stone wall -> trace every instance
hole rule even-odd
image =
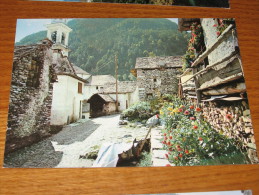
[[[248,151],[248,155],[252,163],[259,163],[258,158],[256,152],[256,147],[255,143],[254,134],[248,102],[244,100],[245,101],[234,101],[236,102],[221,101],[209,102],[203,103],[203,110],[204,118],[218,131],[222,134],[235,139],[243,144],[243,148]]]
[[[8,119],[8,126],[6,140],[6,153],[13,151],[37,141],[49,135],[50,129],[50,121],[52,98],[53,83],[55,79],[54,70],[52,66],[52,57],[51,42],[47,40],[44,40],[36,45],[22,46],[15,47],[14,56],[12,78],[10,95],[10,99]]]
[[[235,51],[235,47],[238,46],[237,37],[232,35],[233,36],[229,36],[229,38],[221,43],[208,57],[209,61],[209,64],[211,64],[218,61],[218,60],[230,55],[231,52]],[[217,19],[207,18],[202,18],[201,21],[201,23],[203,30],[205,44],[207,48],[211,46],[217,39],[218,35],[217,34],[217,28],[212,26],[216,25],[214,24],[218,24],[216,20]]]
[[[143,95],[140,95],[140,100],[142,100],[149,97],[150,96],[159,96],[163,94],[177,94],[178,92],[178,85],[179,79],[178,81],[177,75],[178,77],[181,73],[179,68],[168,68],[163,70],[159,69],[146,69],[148,70],[142,69],[138,69],[137,72],[137,85],[139,89],[143,91]]]

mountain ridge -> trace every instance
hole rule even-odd
[[[75,19],[71,20],[66,24],[74,30],[70,33],[69,42],[69,46],[71,50],[69,57],[70,61],[84,70],[92,74],[110,74],[114,75],[115,69],[114,60],[114,56],[118,55],[119,71],[119,76],[120,80],[132,80],[134,79],[130,73],[130,69],[134,68],[137,57],[184,55],[187,47],[189,37],[189,33],[181,33],[176,29],[178,28],[177,24],[167,19],[159,19],[148,18],[132,19],[118,18],[114,19],[100,18],[94,18],[92,19]],[[27,36],[15,45],[23,45],[35,43],[40,40],[46,38],[47,32],[45,31],[41,31]]]

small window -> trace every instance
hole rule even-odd
[[[29,65],[28,63],[28,74],[27,79],[26,86],[31,87],[37,88],[39,85],[40,69],[36,61],[34,60],[33,59]]]
[[[98,86],[96,86],[96,90],[98,90]]]
[[[78,93],[82,93],[82,83],[78,82]]]
[[[157,82],[157,79],[155,78],[152,80],[155,82]]]

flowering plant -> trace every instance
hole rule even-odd
[[[183,63],[184,61],[183,69],[189,68],[194,61],[197,56],[197,53],[200,53],[201,49],[202,51],[203,36],[203,32],[201,24],[197,23],[198,22],[193,22],[191,26],[190,27],[191,33],[191,37],[188,44],[188,48],[185,55],[183,57]]]
[[[234,143],[234,140],[228,138],[214,130],[209,123],[203,120],[202,113],[202,108],[193,106],[189,103],[176,98],[172,103],[168,103],[162,108],[160,112],[160,116],[165,122],[165,127],[162,132],[163,134],[163,138],[161,141],[167,151],[166,158],[168,158],[170,162],[176,165],[190,165],[199,164],[202,160],[207,159],[212,159],[223,155],[227,155],[238,150]]]
[[[218,24],[214,24],[213,27],[217,28],[217,36],[220,36],[224,31],[230,24],[230,23],[234,22],[234,19],[232,18],[229,18],[225,19],[218,19]]]

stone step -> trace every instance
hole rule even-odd
[[[165,150],[153,150],[153,152],[152,157],[162,159],[166,159],[165,153],[166,155],[167,151]]]
[[[170,163],[167,159],[163,159],[153,158],[152,160],[153,166],[165,166],[169,164],[172,166],[174,165],[171,164]]]
[[[151,150],[158,149],[163,149],[163,145],[159,139],[154,139],[152,136],[151,138]]]

